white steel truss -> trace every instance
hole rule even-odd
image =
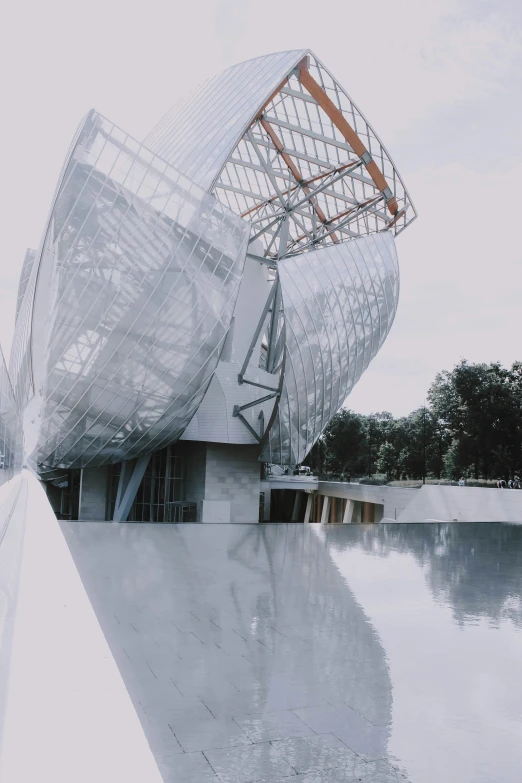
[[[252,224],[251,240],[261,240],[265,260],[276,266],[281,254],[277,242],[282,224],[288,217],[288,240],[285,256],[292,256],[318,247],[349,240],[355,237],[384,230],[399,234],[416,216],[416,212],[389,155],[369,124],[343,89],[314,55],[310,54],[286,78],[255,118],[229,157],[213,187],[216,196],[225,204]]]

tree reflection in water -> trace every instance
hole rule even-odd
[[[351,548],[358,548],[369,554],[386,558],[392,553],[410,554],[422,568],[435,601],[451,607],[456,621],[462,625],[483,617],[495,625],[502,620],[509,620],[518,628],[522,628],[522,526],[497,523],[448,523],[444,524],[384,524],[376,526],[347,526],[341,529],[325,526],[324,530],[329,546],[340,551]]]

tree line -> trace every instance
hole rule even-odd
[[[515,362],[510,369],[502,367],[500,363],[476,364],[463,360],[451,370],[439,372],[429,389],[425,406],[412,411],[409,415],[396,418],[386,411],[365,416],[343,408],[333,418],[305,461],[315,473],[348,477],[371,477],[379,474],[389,480],[422,479],[426,478],[458,480],[461,476],[475,480],[508,479],[522,472],[522,363]]]

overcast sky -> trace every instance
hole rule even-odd
[[[0,22],[4,33],[0,55],[2,82],[2,165],[1,178],[2,254],[0,264],[0,341],[7,357],[11,343],[19,272],[26,248],[38,246],[60,169],[76,127],[91,106],[136,137],[141,139],[180,96],[206,77],[246,58],[286,49],[311,48],[340,81],[379,133],[398,167],[420,216],[397,240],[402,280],[398,315],[387,342],[346,403],[363,414],[386,409],[399,416],[423,404],[428,387],[439,369],[449,369],[463,356],[472,361],[499,360],[506,365],[521,357],[522,250],[520,240],[522,217],[522,3],[516,0],[400,0],[363,3],[346,0],[256,0],[198,0],[189,3],[172,0],[92,0],[82,3],[71,0],[3,0]]]

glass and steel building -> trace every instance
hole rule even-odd
[[[22,423],[1,349],[0,350],[0,488],[11,481],[22,470],[23,458],[23,434]],[[2,524],[6,520],[0,513],[0,542],[2,537]],[[0,507],[3,499],[0,494]]]
[[[82,121],[61,172],[40,248],[28,251],[21,274],[10,372],[17,403],[23,414],[27,457],[47,484],[56,512],[67,517],[151,521],[257,521],[260,463],[295,465],[303,460],[385,340],[397,310],[400,278],[394,239],[417,215],[391,158],[371,126],[335,78],[309,50],[299,50],[260,57],[235,66],[207,81],[174,107],[140,143],[93,110]]]

